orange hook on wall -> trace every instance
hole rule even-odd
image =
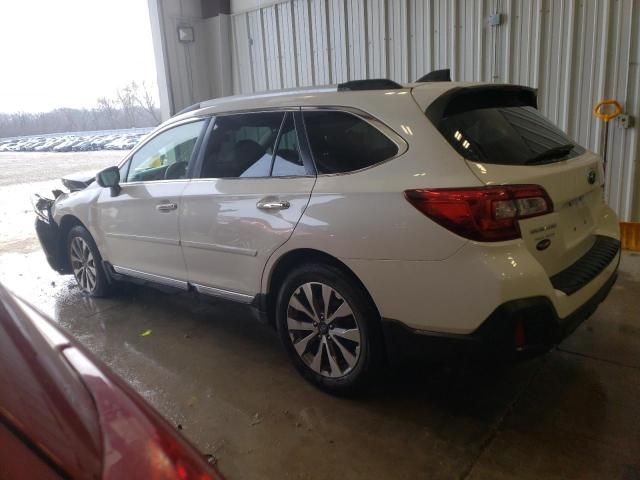
[[[598,118],[604,121],[604,122],[608,122],[621,114],[623,110],[619,102],[614,99],[607,99],[601,101],[594,106],[593,111],[593,115]],[[613,110],[609,109],[609,111],[603,111],[602,107],[608,106],[610,105],[614,106]]]
[[[623,110],[619,102],[613,99],[607,99],[601,101],[594,106],[592,113],[596,117],[604,122],[603,141],[602,154],[604,167],[606,170],[607,158],[607,154],[608,138],[609,134],[608,130],[609,126],[609,121],[619,116]],[[607,107],[606,112],[602,107],[613,106],[613,109]]]

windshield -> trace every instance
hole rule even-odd
[[[556,162],[583,154],[585,150],[576,143],[532,106],[510,106],[506,107],[483,108],[470,110],[441,118],[436,126],[454,148],[464,157],[470,160],[487,163],[511,165],[532,165]]]

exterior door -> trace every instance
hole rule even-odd
[[[102,190],[97,205],[97,224],[105,246],[104,256],[118,272],[174,286],[186,288],[186,268],[180,247],[178,225],[178,219],[181,208],[181,195],[189,181],[187,173],[196,145],[206,120],[197,120],[170,127],[156,135],[135,151],[128,161],[121,169],[121,192],[113,197],[108,189]]]
[[[273,111],[218,116],[210,131],[201,159],[200,175],[189,183],[183,193],[183,208],[180,221],[181,241],[190,281],[199,291],[249,303],[259,290],[263,269],[270,255],[288,240],[308,203],[316,179],[310,159],[299,148],[301,137],[296,129],[297,115],[292,112]]]

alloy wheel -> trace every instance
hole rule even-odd
[[[356,365],[360,356],[361,333],[357,318],[349,304],[334,288],[320,282],[310,282],[302,285],[295,290],[289,301],[287,311],[287,323],[288,333],[295,350],[304,363],[317,374],[331,378],[346,376]]]
[[[89,244],[81,237],[74,237],[71,242],[70,251],[70,258],[73,271],[78,284],[83,291],[90,293],[95,290],[97,282],[97,271],[94,257],[91,251]]]

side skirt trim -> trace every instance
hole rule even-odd
[[[125,276],[143,280],[149,282],[171,287],[186,291],[191,287],[201,294],[212,296],[245,304],[253,304],[256,295],[246,294],[198,284],[192,284],[188,282],[132,269],[115,265],[110,266],[115,273]]]
[[[192,285],[198,293],[209,295],[226,299],[246,304],[250,304],[254,301],[255,296],[221,289],[212,287],[209,287],[197,284],[192,284]]]
[[[124,267],[113,265],[113,270],[117,273],[164,285],[184,290],[188,290],[189,286],[188,282],[148,273]]]

